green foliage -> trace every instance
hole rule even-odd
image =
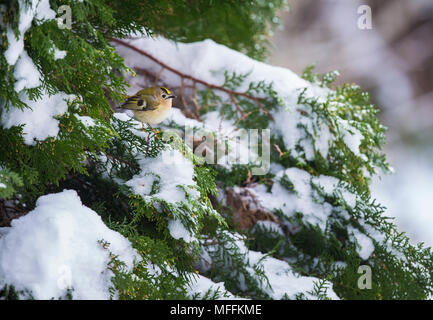
[[[30,291],[24,290],[16,290],[16,288],[12,285],[5,285],[2,289],[0,286],[0,299],[9,300],[20,300],[20,296],[24,296],[29,300],[33,300],[33,298]]]
[[[219,287],[216,289],[212,289],[212,288],[206,291],[204,294],[196,293],[193,295],[191,297],[192,300],[215,300],[228,298],[231,296],[226,292],[221,292],[220,288]]]
[[[218,174],[217,178],[220,183],[221,181],[222,187],[232,187],[236,185],[242,185],[242,184],[248,177],[248,166],[244,165],[235,164],[230,170],[220,166],[216,166],[215,169]]]
[[[9,198],[16,192],[16,188],[21,186],[22,188],[23,184],[22,180],[19,175],[14,172],[7,169],[0,169],[0,198],[4,199],[8,199]]]
[[[309,293],[319,299],[317,300],[327,300],[329,299],[327,293],[327,292],[329,288],[329,283],[324,279],[319,279],[318,281],[314,283],[314,287],[312,291],[307,293]]]

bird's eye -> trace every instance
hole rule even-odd
[[[166,98],[166,95],[164,94],[163,93],[162,98]]]

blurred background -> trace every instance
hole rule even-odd
[[[270,62],[275,65],[287,67],[300,75],[305,67],[315,62],[316,67],[315,72],[323,73],[333,70],[339,70],[341,75],[337,83],[356,83],[371,94],[373,102],[382,110],[379,116],[384,124],[389,128],[385,150],[388,160],[396,172],[391,175],[383,175],[374,181],[372,187],[373,196],[382,204],[387,207],[387,215],[393,217],[400,230],[406,232],[414,242],[424,242],[433,248],[433,0],[350,0],[289,0],[290,11],[281,13],[282,25],[273,35],[272,43],[273,47]],[[372,29],[358,29],[358,20],[362,14],[357,13],[360,5],[370,5],[372,17]]]

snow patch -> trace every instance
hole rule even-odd
[[[180,220],[176,219],[171,219],[168,224],[168,228],[172,237],[176,239],[182,239],[186,242],[189,243],[195,240],[195,239],[191,234],[185,227]]]
[[[359,231],[359,230],[349,226],[348,231],[352,233],[354,238],[355,238],[359,246],[357,250],[358,253],[361,258],[361,259],[366,260],[370,257],[374,250],[374,245],[372,239],[367,236]]]
[[[23,51],[20,56],[15,66],[14,75],[16,81],[14,85],[15,92],[19,92],[24,89],[28,89],[37,87],[41,85],[40,78],[42,77],[34,64],[32,59],[28,55],[26,51]]]
[[[277,180],[272,187],[271,192],[267,192],[266,186],[260,184],[256,187],[251,189],[258,198],[264,207],[271,211],[274,209],[282,209],[285,215],[291,216],[298,212],[303,212],[305,221],[314,225],[318,225],[325,231],[327,218],[331,214],[333,207],[314,193],[311,184],[311,175],[306,171],[296,168],[289,168],[279,172],[276,176]],[[291,191],[282,185],[288,182],[293,186]]]
[[[54,60],[57,60],[62,59],[66,56],[67,52],[63,50],[59,50],[58,48],[54,48]]]

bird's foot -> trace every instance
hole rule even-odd
[[[150,127],[148,128],[152,128],[151,129],[155,135],[161,132],[161,131],[157,129],[155,130],[150,124],[146,124]]]

